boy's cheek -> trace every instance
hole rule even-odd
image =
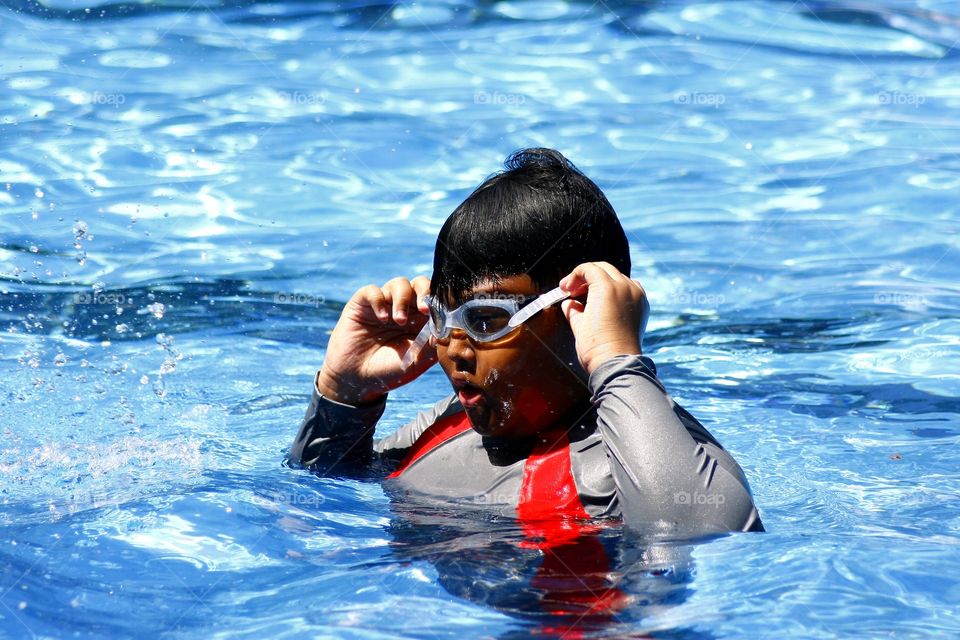
[[[503,395],[510,395],[512,389],[522,383],[522,375],[527,366],[527,354],[512,351],[508,353],[488,353],[478,356],[478,374],[481,378],[483,385],[488,391]]]

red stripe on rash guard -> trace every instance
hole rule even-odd
[[[572,526],[575,520],[590,519],[581,503],[572,473],[569,441],[565,432],[544,434],[526,461],[517,509],[518,518],[526,531],[534,537],[543,537],[535,533],[541,524],[549,525],[550,533],[557,534],[561,531],[554,531],[558,523],[565,522]]]
[[[584,509],[573,477],[568,437],[565,431],[544,433],[525,463],[523,477],[517,509],[517,516],[526,538],[519,546],[526,548],[546,550],[573,542],[585,534],[599,530],[597,525],[588,523],[590,517]]]
[[[552,613],[581,616],[588,615],[610,616],[629,605],[630,598],[610,581],[611,561],[598,536],[603,527],[597,523],[593,523],[582,505],[572,472],[569,441],[565,432],[548,434],[535,448],[526,461],[517,512],[526,539],[518,546],[542,550],[544,556],[543,561],[531,581],[532,586],[542,591],[541,606]]]
[[[398,477],[412,464],[438,446],[458,435],[472,428],[466,413],[461,411],[438,421],[429,427],[417,438],[396,470],[387,477],[392,479]]]

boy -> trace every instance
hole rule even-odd
[[[702,425],[668,396],[656,376],[655,364],[641,353],[641,337],[650,310],[642,286],[630,278],[629,244],[614,210],[598,187],[556,150],[528,149],[509,156],[504,171],[487,179],[451,214],[438,235],[432,280],[395,278],[381,287],[370,285],[358,290],[347,303],[332,334],[308,411],[288,457],[291,462],[324,472],[377,459],[397,464],[386,480],[401,489],[448,500],[487,505],[515,515],[523,524],[555,519],[619,518],[635,529],[672,535],[699,535],[738,530],[763,530],[745,476],[737,463]],[[373,433],[390,391],[418,377],[438,360],[456,392],[388,437],[374,442]],[[421,350],[415,338],[426,323],[430,338]],[[558,294],[533,302],[544,293]]]

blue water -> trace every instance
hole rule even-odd
[[[947,1],[642,3],[433,1],[416,3],[131,3],[7,0],[0,9],[0,595],[0,637],[143,636],[418,638],[529,637],[960,637],[960,407],[956,398],[960,373],[960,7]],[[732,451],[747,472],[768,533],[685,543],[651,543],[614,526],[597,534],[615,562],[600,579],[617,585],[631,604],[614,616],[563,617],[544,610],[545,589],[532,579],[541,558],[508,519],[413,508],[390,500],[376,481],[322,478],[282,466],[341,304],[362,284],[429,272],[435,235],[446,216],[512,149],[534,145],[560,148],[602,186],[623,219],[653,312],[644,349],[657,361],[666,387]],[[437,369],[393,395],[380,431],[386,434],[449,391]]]

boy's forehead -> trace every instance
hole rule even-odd
[[[536,288],[531,278],[525,274],[509,276],[495,278],[487,278],[482,280],[464,293],[463,298],[468,299],[475,297],[482,294],[501,293],[534,293]]]

